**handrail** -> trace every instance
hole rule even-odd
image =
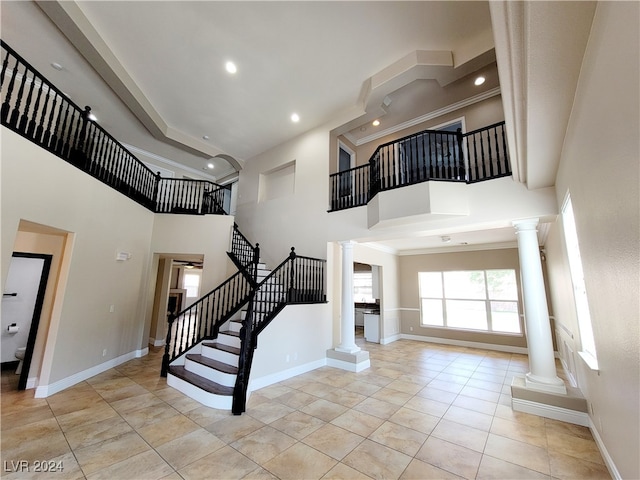
[[[2,99],[0,118],[3,125],[137,202],[155,213],[224,214],[224,194],[227,188],[208,181],[164,178],[155,173],[129,151],[116,139],[90,117],[91,108],[87,106],[82,109],[0,38],[0,47],[4,50],[0,80]]]
[[[249,301],[249,306],[240,332],[241,344],[238,371],[233,397],[232,413],[238,415],[245,411],[246,403],[246,397],[254,350],[257,346],[257,337],[287,304],[299,304],[322,303],[326,302],[325,288],[326,266],[326,261],[310,257],[298,256],[292,246],[289,256],[256,286]]]
[[[249,300],[254,288],[242,272],[238,271],[224,282],[191,305],[176,314],[170,314],[168,320],[168,329],[165,344],[165,352],[163,356],[161,375],[166,377],[170,363],[204,339],[209,338],[217,338],[220,326],[230,319]]]
[[[434,130],[424,130],[378,146],[367,164],[330,175],[330,211],[340,210],[365,205],[379,192],[432,180],[472,183],[511,175],[504,120],[466,133]]]
[[[245,271],[253,264],[255,268],[259,262],[260,254],[259,244],[257,243],[255,248],[251,243],[240,231],[237,224],[234,221],[231,244],[231,249],[229,255],[239,269]],[[250,272],[253,280],[256,278],[255,272]]]

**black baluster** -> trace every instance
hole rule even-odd
[[[18,130],[23,133],[26,133],[26,128],[29,117],[28,117],[30,106],[31,108],[31,103],[33,91],[35,84],[35,78],[33,75],[29,87],[29,92],[28,92],[24,110],[19,122]],[[25,68],[25,78],[27,75],[27,71]],[[34,110],[31,114],[35,114]]]
[[[7,49],[4,60],[2,64],[2,67],[0,75],[0,89],[4,84],[5,74],[7,69],[9,58],[9,52]]]
[[[10,108],[10,103],[13,92],[15,81],[17,74],[18,65],[18,61],[16,58],[14,68],[12,72],[11,78],[5,99],[0,110],[0,117],[2,124],[6,123],[9,114]]]
[[[9,121],[9,127],[16,128],[19,117],[20,111],[20,107],[24,90],[25,83],[27,78],[27,68],[25,65],[24,71],[16,99],[16,102],[12,111],[10,120]],[[16,76],[19,74],[17,64],[14,73]]]
[[[39,86],[37,95],[32,114],[31,119],[29,122],[27,130],[27,136],[32,137],[36,129],[36,119],[39,112],[41,116],[41,122],[42,120],[42,114],[39,109],[40,109],[40,101],[42,92],[43,82],[44,81],[40,81],[40,86]],[[36,137],[33,139],[37,141],[38,137]],[[33,81],[35,84],[35,76]]]
[[[493,127],[495,143],[496,153],[496,160],[497,174],[500,175],[503,173],[502,170],[500,156],[500,152],[497,127]]]
[[[488,130],[486,133],[487,137],[488,151],[489,164],[490,178],[494,177],[493,154],[492,156],[491,139],[490,133]]]
[[[61,155],[63,151],[64,147],[64,143],[66,134],[66,121],[68,117],[69,105],[67,102],[65,112],[63,113],[62,103],[61,103],[58,117],[57,128],[57,134],[58,140],[55,146],[55,154]],[[64,114],[64,120],[62,119]]]
[[[43,108],[40,117],[40,121],[37,128],[35,137],[41,144],[45,143],[43,138],[44,130],[44,123],[47,116],[48,107],[50,95],[50,90],[47,86],[47,94],[46,92]]]
[[[46,132],[45,130],[42,144],[50,151],[54,151],[54,147],[56,142],[55,127],[53,124],[53,120],[55,116],[55,112],[57,104],[57,99],[58,95],[54,92],[52,107],[50,112]],[[52,132],[52,127],[53,129],[53,135]]]
[[[507,146],[505,135],[505,125],[504,122],[501,126],[502,141],[503,145],[503,149],[505,161],[505,173],[511,174],[512,173],[510,164],[509,160],[509,156]]]

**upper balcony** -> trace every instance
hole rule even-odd
[[[512,173],[509,159],[504,121],[463,134],[459,127],[456,132],[437,130],[425,130],[379,146],[366,164],[330,175],[330,212],[367,205],[378,193],[430,181],[439,181],[465,183],[473,183],[508,176]]]

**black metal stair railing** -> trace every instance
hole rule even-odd
[[[1,108],[0,119],[3,125],[137,202],[155,213],[224,214],[224,201],[227,188],[208,181],[164,178],[152,171],[90,117],[91,107],[80,108],[8,45],[0,39],[2,65],[0,75]]]
[[[252,275],[252,277],[255,281],[255,272],[251,269],[247,269],[251,265],[255,265],[259,262],[260,256],[259,244],[253,246],[249,240],[240,232],[238,226],[234,221],[231,243],[231,251],[227,253],[229,256],[236,265],[238,269],[245,271]]]
[[[239,271],[219,286],[198,300],[193,304],[176,314],[170,314],[168,320],[168,326],[162,365],[161,376],[166,377],[171,362],[205,339],[214,339],[218,337],[219,328],[246,304],[254,290],[254,286],[241,271]]]
[[[431,130],[426,130],[379,146],[374,153],[367,164],[330,175],[330,212],[365,205],[378,193],[384,191],[428,181],[447,181],[473,183],[511,175],[504,121],[466,133]]]
[[[292,246],[289,256],[263,279],[259,283],[252,293],[240,333],[241,344],[238,371],[234,393],[232,413],[238,415],[245,411],[246,405],[246,397],[253,357],[253,352],[257,346],[258,336],[280,312],[285,306],[293,304],[303,304],[322,303],[326,302],[325,286],[326,270],[326,261],[309,257],[298,256]]]

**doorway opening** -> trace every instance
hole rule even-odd
[[[19,362],[16,372],[19,376],[17,388],[22,391],[26,389],[38,331],[52,259],[52,255],[28,253],[24,252],[14,252],[12,258],[2,300],[3,317],[2,322],[2,363],[12,361],[12,354]]]

